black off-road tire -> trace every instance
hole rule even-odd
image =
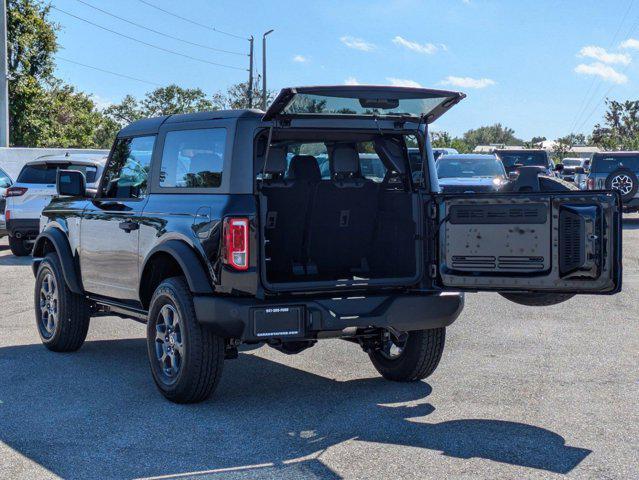
[[[508,300],[521,305],[528,306],[550,306],[565,302],[574,296],[574,294],[540,293],[500,293],[500,295]],[[560,179],[544,176],[539,176],[540,190],[544,192],[559,191],[566,191],[579,190],[576,186]]]
[[[605,186],[607,190],[614,189],[613,182],[616,177],[623,176],[627,177],[632,183],[631,190],[623,195],[620,190],[622,202],[626,202],[634,198],[639,188],[639,180],[633,171],[629,169],[625,168],[619,168],[609,174],[605,181]]]
[[[549,306],[562,303],[568,300],[574,296],[574,294],[543,293],[542,293],[501,293],[499,294],[508,300],[521,305],[528,306]]]
[[[84,296],[71,292],[66,284],[59,259],[56,253],[48,253],[41,262],[37,271],[34,297],[36,324],[42,343],[50,350],[58,352],[70,352],[78,350],[83,344],[86,338],[90,321],[90,308],[88,302]],[[42,305],[43,283],[50,275],[54,278],[56,295],[52,295],[55,299],[55,307],[57,311],[57,321],[51,331],[47,330],[43,317],[44,310]],[[54,303],[52,299],[50,303],[53,307]]]
[[[147,328],[147,344],[148,356],[152,374],[157,387],[166,398],[175,403],[194,403],[203,401],[209,397],[219,382],[222,372],[225,353],[225,341],[197,322],[191,293],[184,277],[175,277],[164,280],[157,288],[151,300]],[[161,320],[161,310],[167,304],[176,311],[179,316],[181,341],[183,345],[183,355],[180,355],[180,367],[173,379],[164,372],[156,354],[156,336],[158,324]]]
[[[440,361],[445,345],[445,327],[440,328],[408,332],[408,337],[402,352],[397,358],[388,358],[379,350],[374,350],[368,354],[374,366],[383,377],[388,380],[402,382],[412,382],[424,379],[432,374],[436,369]]]
[[[13,236],[9,236],[9,243],[10,249],[13,255],[19,257],[23,256],[27,256],[31,254],[32,248],[24,238],[17,238]]]

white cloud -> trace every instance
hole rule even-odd
[[[440,49],[446,51],[447,49],[446,45],[441,44],[438,46],[431,43],[421,44],[417,42],[408,40],[400,36],[396,36],[391,40],[394,44],[405,48],[412,51],[423,54],[431,55],[435,53]]]
[[[467,88],[480,89],[485,88],[489,86],[495,85],[496,82],[494,80],[487,78],[481,78],[477,79],[470,77],[465,77],[449,76],[439,83],[443,85],[448,85],[463,88]]]
[[[420,88],[421,84],[413,80],[407,79],[403,79],[391,77],[387,77],[387,81],[393,86],[408,87]]]
[[[115,104],[114,103],[114,102],[108,99],[107,99],[95,94],[91,94],[93,95],[90,95],[91,100],[93,101],[97,109],[102,110],[103,110]]]
[[[344,82],[345,85],[360,85],[360,83],[356,78],[351,76],[345,79]]]
[[[306,63],[310,60],[308,58],[302,55],[298,54],[293,57],[293,61],[299,63]]]
[[[622,53],[611,53],[607,51],[604,48],[596,46],[584,46],[577,55],[582,58],[591,58],[607,64],[618,64],[627,65],[631,62],[631,58],[628,54]]]
[[[628,78],[625,74],[618,72],[612,67],[599,62],[597,62],[590,64],[580,64],[575,68],[575,72],[580,74],[600,76],[603,80],[612,82],[618,84],[623,84],[628,82]]]
[[[350,48],[363,51],[372,51],[377,47],[372,43],[368,42],[360,38],[349,36],[343,36],[339,38],[343,44]]]
[[[633,38],[629,38],[620,44],[620,48],[627,49],[634,49],[639,50],[639,40]]]

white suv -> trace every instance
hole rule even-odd
[[[5,199],[6,189],[12,185],[12,181],[8,174],[0,168],[0,238],[7,235],[6,225],[5,220],[4,212],[5,208]]]
[[[52,155],[40,157],[26,163],[20,172],[15,183],[6,190],[6,205],[5,209],[6,227],[9,237],[9,243],[12,253],[17,256],[30,255],[33,241],[39,232],[39,225],[41,212],[56,194],[56,186],[57,170],[62,169],[78,170],[85,174],[87,192],[96,191],[106,160],[106,156],[91,154],[70,154],[64,155]]]

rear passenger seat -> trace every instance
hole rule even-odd
[[[306,260],[304,256],[306,242],[308,237],[308,225],[317,185],[321,178],[319,167],[316,158],[312,156],[297,155],[292,158],[288,171],[284,177],[287,165],[286,148],[271,147],[265,171],[276,178],[262,187],[262,192],[268,199],[265,230],[266,237],[269,241],[267,255],[271,260],[271,271],[279,280],[284,279],[290,280],[291,274],[300,275],[305,273],[302,267]]]
[[[319,265],[319,277],[329,277],[342,276],[346,278],[360,274],[365,277],[368,272],[366,258],[372,245],[375,228],[379,186],[372,181],[361,176],[359,155],[355,144],[338,144],[331,150],[332,180],[323,180],[319,183],[310,222],[310,228],[308,246],[309,265]]]

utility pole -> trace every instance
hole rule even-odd
[[[262,64],[263,69],[262,76],[262,110],[266,111],[267,105],[267,90],[266,59],[266,37],[275,30],[271,29],[263,34],[262,51]]]
[[[8,83],[8,65],[7,32],[6,0],[0,0],[0,50],[2,57],[0,64],[0,147],[9,147],[9,106]]]
[[[254,49],[254,38],[252,35],[249,39],[250,46],[249,57],[249,70],[248,89],[247,93],[248,101],[248,108],[252,108],[253,104],[253,71]]]

